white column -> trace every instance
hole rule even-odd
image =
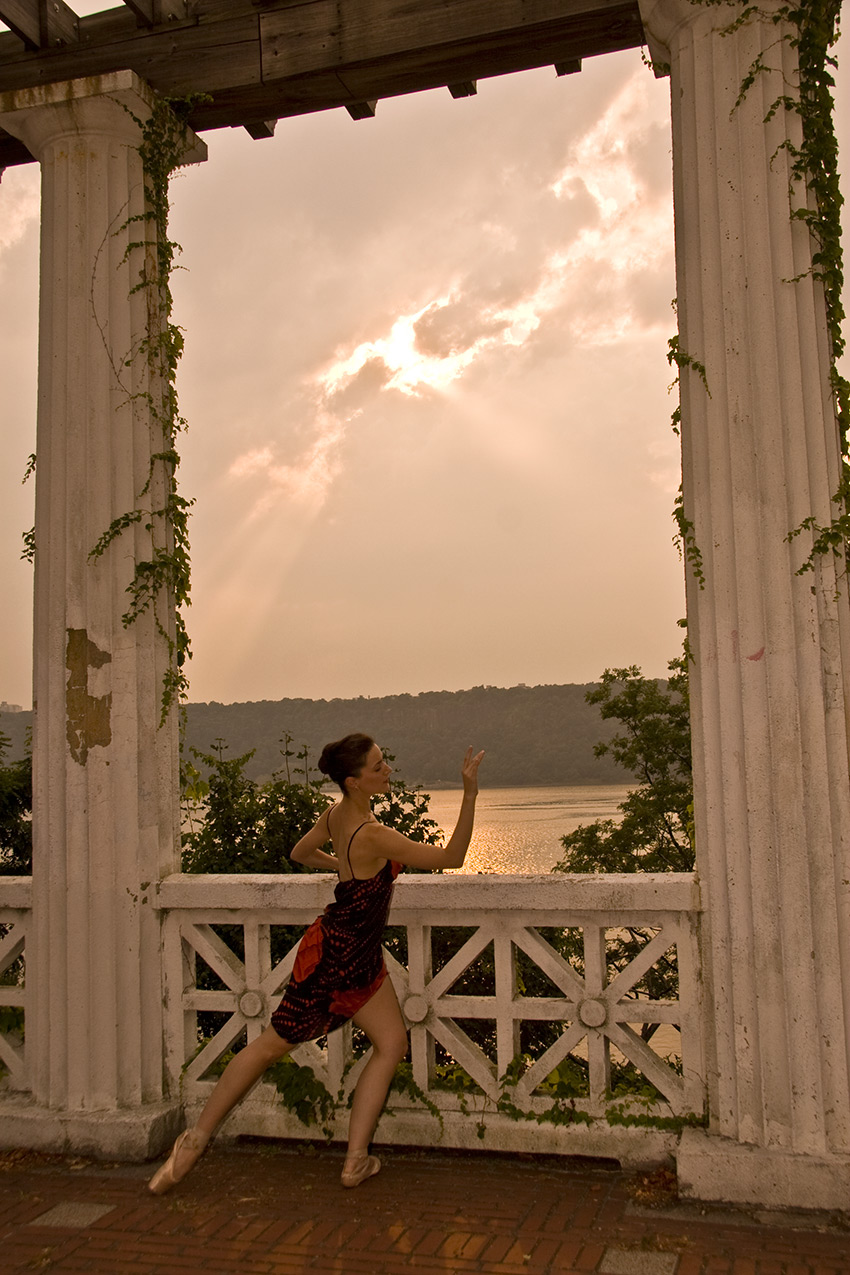
[[[694,370],[681,372],[684,505],[704,562],[705,588],[688,579],[698,867],[707,910],[703,944],[710,1082],[710,1133],[686,1133],[679,1158],[680,1187],[694,1197],[842,1208],[850,1197],[850,1039],[850,787],[847,738],[848,622],[847,579],[836,582],[835,562],[823,559],[814,575],[796,576],[811,540],[785,538],[808,514],[826,523],[839,481],[839,442],[830,384],[823,290],[810,276],[812,245],[806,225],[790,218],[788,139],[800,142],[800,117],[781,108],[766,122],[770,106],[780,94],[797,92],[797,58],[779,27],[755,14],[735,34],[720,34],[742,6],[718,7],[678,0],[640,0],[653,59],[671,64],[678,313],[681,349],[705,365],[708,391]],[[761,52],[767,66],[736,108],[743,79]]]
[[[152,222],[126,220],[145,211],[139,120],[149,118],[153,97],[148,87],[129,71],[1,95],[2,126],[25,143],[42,167],[42,223],[36,500],[33,930],[27,954],[28,1009],[25,1038],[35,1103],[24,1110],[3,1112],[7,1140],[16,1130],[26,1145],[63,1146],[117,1157],[140,1158],[158,1151],[180,1116],[175,1096],[165,1093],[160,924],[154,905],[158,879],[179,866],[177,725],[174,712],[160,728],[160,699],[169,650],[150,613],[126,628],[122,622],[135,563],[151,558],[151,534],[141,525],[126,532],[96,561],[88,554],[114,517],[161,502],[164,476],[158,473],[151,493],[141,498],[152,454],[163,450],[163,434],[146,396],[158,389],[144,356],[134,358],[156,308],[148,291],[131,292],[145,264],[152,271],[153,245],[127,250],[129,242],[155,238]],[[165,628],[173,627],[173,604],[166,598],[159,612]],[[204,158],[205,147],[189,134],[193,160]]]

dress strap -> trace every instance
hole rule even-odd
[[[366,820],[354,830],[349,840],[347,850],[347,858],[349,869],[352,875],[352,879],[354,877],[353,871],[350,860],[350,849],[352,841],[359,831],[367,824],[371,822],[371,820]]]

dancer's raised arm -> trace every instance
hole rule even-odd
[[[358,839],[358,875],[366,875],[369,865],[367,855],[374,861],[392,860],[414,868],[425,869],[456,868],[462,866],[470,843],[473,829],[476,799],[478,794],[478,770],[484,755],[483,750],[474,755],[472,746],[466,752],[462,765],[463,794],[460,811],[454,831],[445,846],[428,845],[413,841],[394,830],[375,823],[364,828]]]

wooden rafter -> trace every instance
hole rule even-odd
[[[79,19],[72,9],[62,0],[0,0],[0,18],[23,43],[28,50],[38,50],[76,43],[79,36]]]
[[[189,117],[195,131],[243,125],[254,137],[269,137],[277,119],[344,106],[354,118],[369,118],[380,99],[446,86],[456,96],[469,94],[480,79],[550,64],[562,73],[579,69],[582,58],[641,45],[643,34],[637,0],[415,0],[254,0],[144,0],[129,0],[119,7],[78,19],[78,40],[34,45],[11,19],[12,11],[31,20],[44,0],[0,0],[0,15],[16,33],[0,34],[0,93],[129,68],[164,96],[206,95]],[[0,131],[0,168],[31,159],[22,145]]]
[[[162,23],[183,19],[189,16],[189,0],[124,0],[125,4],[135,15],[140,26],[152,27]]]

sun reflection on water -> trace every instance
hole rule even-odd
[[[548,873],[563,854],[559,839],[582,825],[604,818],[619,818],[618,806],[629,790],[625,785],[588,785],[579,786],[497,789],[485,790],[479,795],[473,839],[463,868],[455,870],[459,873]],[[444,790],[431,793],[430,814],[448,837],[451,833],[460,807],[460,791]]]

